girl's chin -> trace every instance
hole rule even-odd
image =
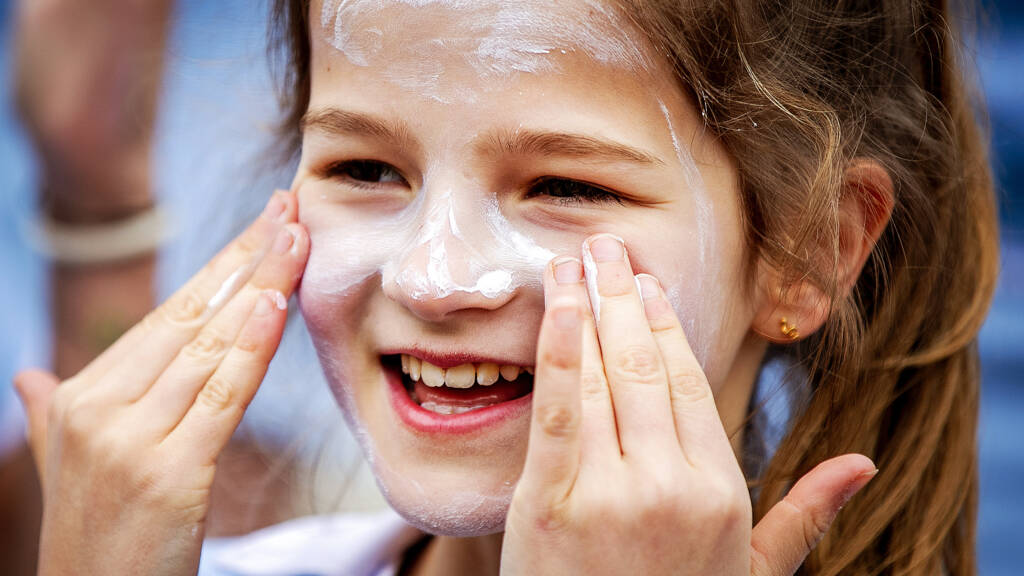
[[[473,537],[503,532],[506,517],[525,456],[530,414],[530,395],[472,414],[438,416],[426,413],[410,399],[399,375],[392,371],[377,372],[370,369],[364,381],[355,374],[348,374],[351,378],[333,378],[332,388],[349,426],[365,454],[380,490],[392,508],[414,527],[431,534],[455,537]]]
[[[410,476],[393,474],[380,470],[375,462],[373,471],[378,485],[391,507],[410,524],[420,530],[434,535],[464,538],[488,535],[502,532],[512,497],[514,486],[504,487],[491,495],[470,489],[471,482],[463,482],[467,486],[440,488],[421,484]]]

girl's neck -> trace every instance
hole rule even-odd
[[[473,574],[483,576],[497,576],[499,572],[503,532],[485,536],[466,538],[457,538],[441,536],[432,537],[418,557],[412,561],[407,575],[412,576],[447,576],[453,574]]]

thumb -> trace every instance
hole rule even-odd
[[[25,411],[28,424],[28,440],[41,482],[44,475],[47,425],[48,421],[47,414],[54,393],[60,381],[54,374],[39,370],[26,370],[14,375],[14,386],[19,396]]]
[[[792,576],[831,526],[840,508],[873,478],[878,471],[870,459],[860,454],[847,454],[823,462],[805,475],[796,483],[784,499],[775,505],[754,528],[752,533],[751,576]]]

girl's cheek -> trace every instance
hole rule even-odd
[[[355,241],[329,234],[317,234],[311,230],[311,251],[299,293],[300,309],[314,338],[337,336],[338,332],[352,327],[352,319],[359,306],[359,295],[365,292],[365,285],[373,280],[375,268],[359,259]],[[345,342],[332,338],[338,346]]]

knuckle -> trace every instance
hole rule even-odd
[[[214,331],[205,329],[183,349],[183,353],[191,359],[202,361],[219,360],[225,355],[229,347],[228,340]]]
[[[138,325],[144,334],[150,334],[158,327],[161,321],[162,313],[159,308],[158,308],[151,311],[144,316]]]
[[[574,369],[578,364],[578,359],[565,354],[557,350],[546,349],[541,354],[540,359],[540,363],[554,369],[561,371],[568,371]]]
[[[216,411],[222,411],[227,409],[234,403],[235,389],[231,382],[220,376],[214,375],[205,384],[197,397],[197,403]]]
[[[752,515],[750,502],[748,495],[737,495],[729,499],[724,501],[720,504],[719,517],[725,522],[727,526],[733,526],[743,524],[749,524]]]
[[[61,425],[69,412],[71,403],[73,398],[69,391],[69,387],[63,386],[59,386],[54,393],[50,404],[47,410],[49,422],[51,424]]]
[[[55,404],[56,415],[59,420],[59,425],[63,437],[76,442],[83,442],[89,440],[94,434],[96,420],[93,408],[93,402],[85,395],[76,395]]]
[[[806,509],[787,496],[781,501],[793,508],[795,512],[802,521],[802,530],[806,546],[808,551],[813,550],[825,535],[830,527],[832,519],[827,514],[815,509]]]
[[[566,501],[552,502],[536,505],[533,516],[533,524],[540,533],[549,534],[553,534],[565,532],[569,530],[572,524],[571,515]]]
[[[616,354],[612,364],[615,374],[622,379],[638,383],[651,384],[658,382],[661,370],[659,357],[653,350],[645,346],[629,346]]]
[[[102,457],[110,471],[114,473],[117,478],[126,479],[130,485],[134,485],[140,466],[140,462],[128,436],[118,431],[107,430],[95,433],[92,438],[91,444],[96,454]]]
[[[264,346],[263,339],[250,334],[248,335],[242,334],[234,344],[236,349],[250,355],[258,355],[262,350]]]
[[[745,522],[749,522],[751,515],[751,507],[749,496],[745,490],[734,489],[729,482],[713,482],[703,491],[704,495],[700,501],[701,515],[707,519],[713,520],[720,525],[728,527]]]
[[[677,519],[686,515],[689,503],[679,478],[673,475],[670,471],[664,470],[648,475],[644,482],[644,488],[641,492],[641,505],[645,515],[653,520],[662,518]]]
[[[193,291],[188,292],[172,298],[158,309],[163,320],[172,325],[188,325],[194,323],[202,317],[207,308],[206,302]]]
[[[706,377],[700,370],[680,367],[672,370],[669,374],[670,385],[674,395],[681,399],[693,402],[705,400],[710,394],[710,388],[707,382]]]
[[[547,436],[562,439],[570,437],[577,430],[579,423],[576,413],[568,407],[560,405],[538,406],[535,416],[538,420],[539,427]]]
[[[164,467],[150,459],[141,459],[133,458],[131,463],[125,463],[127,477],[130,488],[136,497],[149,501],[159,500],[166,495],[167,473]]]
[[[244,262],[250,261],[262,252],[264,246],[263,239],[256,234],[252,230],[248,230],[235,240],[233,249],[234,253],[233,256]]]
[[[606,385],[604,375],[594,370],[585,370],[581,376],[581,395],[584,400],[588,399],[601,398],[607,396]]]

